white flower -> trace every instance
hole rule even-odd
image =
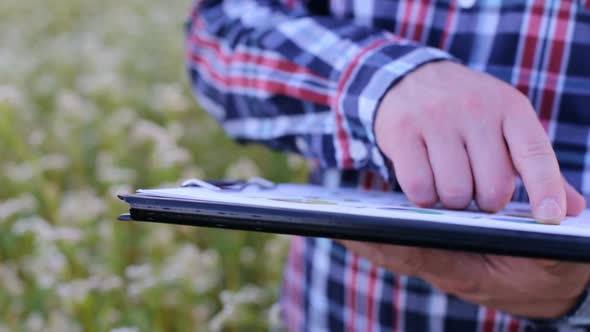
[[[190,280],[194,289],[197,291],[202,292],[212,288],[219,282],[219,256],[217,252],[211,250],[201,251],[195,246],[191,244],[185,244],[173,255],[167,258],[162,268],[161,277],[164,282],[172,282],[176,280]]]
[[[7,327],[1,323],[0,324],[0,332],[11,332],[8,327]]]
[[[255,261],[256,257],[256,251],[251,247],[243,247],[240,251],[240,261],[242,264],[247,265],[251,264]]]
[[[22,106],[25,99],[22,92],[15,86],[9,85],[0,85],[0,103],[6,103],[10,104],[14,106]]]
[[[43,95],[47,95],[54,91],[58,86],[58,79],[54,75],[50,74],[46,74],[36,78],[36,79],[33,83],[33,88],[36,93]]]
[[[113,71],[109,71],[101,70],[103,71],[89,73],[81,76],[77,79],[76,83],[76,87],[82,92],[86,94],[90,94],[107,91],[112,92],[119,92],[124,85],[121,78],[119,74]]]
[[[102,152],[98,156],[96,160],[97,175],[100,181],[107,183],[126,183],[133,182],[136,176],[136,172],[133,170],[120,167],[117,166],[112,155],[107,153]]]
[[[119,135],[124,132],[126,132],[129,128],[134,127],[137,121],[139,121],[139,116],[136,111],[128,107],[123,107],[117,109],[107,116],[101,121],[107,134],[111,136]]]
[[[227,290],[222,291],[220,295],[220,299],[222,303],[222,310],[216,315],[212,319],[209,323],[209,328],[213,331],[221,331],[226,323],[236,318],[235,312],[240,305],[261,303],[267,296],[266,292],[260,288],[252,285],[247,285],[235,293]]]
[[[65,257],[61,251],[52,243],[41,243],[38,248],[36,255],[30,257],[23,262],[23,266],[34,278],[35,276],[38,285],[43,288],[50,288],[54,286],[66,266],[67,262]]]
[[[111,332],[137,332],[140,330],[136,327],[132,327],[124,326],[123,327],[119,327],[111,329]]]
[[[191,315],[194,321],[203,322],[203,321],[207,321],[211,314],[211,308],[208,306],[204,304],[199,304],[201,305],[196,305],[191,311]]]
[[[59,296],[63,299],[74,302],[80,302],[86,299],[87,294],[94,288],[90,280],[75,280],[68,283],[58,284],[56,291]]]
[[[152,122],[145,120],[140,120],[133,128],[131,135],[131,143],[141,144],[147,142],[153,143],[155,147],[155,159],[153,160],[154,166],[161,168],[167,168],[180,163],[184,163],[190,161],[190,153],[177,145],[174,137],[164,128]]]
[[[59,121],[78,121],[86,123],[96,118],[98,111],[95,105],[80,95],[70,90],[61,90],[57,97],[56,106],[57,110],[56,117]]]
[[[76,222],[87,221],[95,219],[103,213],[106,209],[106,203],[91,190],[87,189],[86,190],[72,191],[65,193],[62,199],[62,203],[60,207],[60,213],[61,219],[67,222]]]
[[[167,225],[154,225],[154,229],[148,234],[149,241],[146,241],[149,247],[153,249],[164,248],[168,248],[175,245],[174,238],[175,234],[174,232],[174,228]]]
[[[149,16],[151,20],[153,20],[155,24],[161,25],[168,24],[176,18],[171,15],[172,14],[170,11],[166,10],[167,11],[160,9],[162,8],[154,7],[149,11]]]
[[[32,211],[37,208],[37,201],[35,197],[29,193],[27,193],[18,197],[8,200],[4,202],[0,203],[0,222],[7,219],[16,214],[21,213],[27,213]]]
[[[233,179],[247,179],[258,176],[260,172],[256,164],[252,160],[245,158],[240,158],[237,162],[229,166],[226,172],[226,177]]]
[[[106,245],[113,242],[115,237],[114,234],[115,224],[112,220],[104,219],[106,220],[101,220],[98,222],[97,233],[102,242]]]
[[[108,312],[107,316],[105,319],[106,323],[107,323],[110,325],[112,325],[119,321],[121,317],[121,313],[118,311],[112,311]]]
[[[121,50],[106,45],[100,40],[91,37],[96,35],[95,33],[89,35],[82,44],[83,47],[82,52],[90,63],[92,74],[99,74],[102,72],[118,72],[119,67],[123,59],[123,55]]]
[[[121,278],[117,276],[109,276],[111,277],[102,278],[99,286],[98,289],[105,292],[120,288],[123,286],[123,282]]]
[[[45,141],[46,137],[46,135],[44,131],[37,128],[33,128],[28,137],[28,144],[29,144],[36,147],[40,145]]]
[[[268,311],[268,321],[271,330],[282,330],[283,326],[284,326],[281,315],[281,310],[280,303],[274,303]]]
[[[149,264],[143,264],[141,265],[131,265],[126,268],[125,273],[125,274],[127,278],[136,280],[139,279],[144,279],[153,275],[154,274],[152,266]]]
[[[251,285],[246,285],[237,292],[233,294],[233,299],[234,303],[238,304],[257,303],[262,303],[265,299],[267,295],[266,291],[261,288],[257,286]]]
[[[25,325],[27,330],[32,332],[37,331],[41,331],[45,325],[45,321],[40,313],[37,312],[33,312],[35,313],[30,314],[25,322]]]
[[[49,321],[47,325],[44,329],[45,332],[72,332],[81,331],[81,329],[75,321],[74,321],[67,315],[61,310],[52,310],[49,316]]]
[[[39,160],[39,163],[42,169],[46,171],[51,170],[63,170],[67,168],[70,164],[70,160],[68,156],[63,154],[50,154],[42,156]]]
[[[52,122],[48,131],[57,138],[57,142],[62,142],[62,144],[68,144],[71,142],[71,138],[75,136],[75,133],[74,133],[76,125],[72,122],[68,120],[61,119],[55,118],[53,122]]]
[[[266,256],[270,258],[275,258],[282,257],[282,253],[283,255],[287,249],[290,242],[290,237],[285,235],[274,235],[270,240],[265,243],[264,250]]]
[[[191,279],[193,287],[196,291],[203,292],[208,290],[212,288],[219,283],[220,277],[219,255],[217,251],[207,250],[202,252],[199,266],[196,267],[197,275],[198,276]]]
[[[162,267],[162,277],[164,281],[169,282],[186,277],[197,277],[196,273],[199,263],[200,253],[198,248],[191,244],[185,244],[178,249],[178,250],[175,254],[168,257]]]
[[[116,185],[110,186],[108,190],[110,198],[111,197],[115,197],[119,195],[129,194],[134,192],[134,191],[131,186],[127,184],[122,184],[124,185]]]
[[[15,222],[12,227],[13,232],[17,235],[21,235],[29,232],[33,233],[41,238],[47,238],[51,236],[52,232],[52,226],[46,222],[46,220],[36,215],[34,216],[20,219]]]
[[[10,296],[19,296],[23,293],[24,289],[23,283],[14,268],[8,265],[0,265],[0,288],[7,292]]]
[[[168,144],[171,139],[168,133],[164,128],[153,122],[146,120],[140,120],[136,122],[130,134],[131,141],[135,143],[154,142],[154,143],[166,141]]]
[[[184,93],[181,85],[176,83],[170,84],[159,84],[154,87],[152,102],[153,107],[158,110],[163,111],[183,112],[189,109],[190,105],[190,101]]]
[[[74,302],[80,302],[86,299],[88,293],[94,290],[97,290],[107,292],[122,287],[123,283],[120,277],[114,276],[105,277],[93,276],[88,279],[75,280],[65,283],[58,284],[56,288],[56,292],[62,299]]]
[[[229,322],[230,322],[233,317],[234,319],[236,308],[234,304],[228,304],[223,306],[222,310],[211,319],[208,325],[210,330],[213,332],[217,332],[222,331],[223,327]]]
[[[299,155],[295,154],[288,154],[287,158],[287,162],[290,169],[299,169],[306,161],[304,158]]]
[[[150,276],[135,282],[132,282],[129,286],[127,290],[130,297],[135,298],[139,297],[145,290],[155,287],[158,283],[158,280],[154,277]]]
[[[55,240],[73,242],[77,242],[83,239],[84,234],[82,230],[72,227],[54,227],[52,236],[48,240]]]
[[[202,168],[192,165],[184,169],[180,178],[183,179],[189,179],[194,178],[201,179],[205,178],[205,172]]]
[[[7,162],[4,167],[4,174],[9,178],[14,181],[21,182],[29,182],[37,173],[33,165],[27,162],[18,164],[13,162]]]
[[[163,168],[168,168],[180,164],[186,163],[190,161],[190,153],[186,149],[173,145],[167,147],[162,145],[160,145],[156,153],[156,166]]]

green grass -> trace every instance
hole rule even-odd
[[[306,176],[305,163],[295,156],[286,157],[259,147],[245,147],[232,143],[193,99],[185,72],[183,54],[183,26],[191,1],[130,0],[126,1],[54,0],[42,1],[23,0],[0,2],[0,220],[0,331],[139,331],[207,331],[218,328],[225,331],[253,331],[269,329],[269,309],[277,300],[288,237],[163,225],[118,222],[115,218],[127,208],[115,195],[141,188],[177,184],[182,178],[261,175],[275,181],[303,181]]]

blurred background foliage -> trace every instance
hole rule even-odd
[[[297,156],[286,156],[258,147],[245,147],[232,143],[193,99],[184,66],[184,23],[191,5],[190,0],[102,0],[0,1],[0,331],[259,331],[279,326],[276,304],[289,237],[164,225],[117,222],[116,217],[128,208],[115,197],[139,188],[177,185],[180,179],[194,177],[209,178],[262,176],[275,181],[305,181],[306,163]]]

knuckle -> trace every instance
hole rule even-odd
[[[450,121],[449,120],[448,109],[444,106],[449,104],[449,102],[440,98],[436,98],[432,100],[424,101],[419,108],[425,119],[432,124],[438,124]]]
[[[432,202],[435,198],[433,187],[429,181],[419,177],[407,179],[406,188],[405,192],[408,196],[418,204],[425,204],[434,203]]]
[[[482,210],[486,211],[493,212],[497,211],[501,209],[505,206],[512,196],[515,188],[515,181],[513,177],[510,179],[505,181],[501,181],[497,182],[483,188],[478,188],[478,194],[477,201],[478,205]]]
[[[533,140],[530,140],[521,148],[520,152],[523,158],[528,159],[534,159],[552,157],[553,155],[553,150],[549,142],[545,139],[537,139]]]
[[[415,128],[416,124],[416,115],[411,112],[407,111],[403,111],[396,114],[395,120],[393,123],[393,129],[401,131],[406,131]]]
[[[418,206],[425,208],[431,207],[437,203],[437,199],[436,195],[432,193],[427,196],[421,196],[413,198],[413,203],[417,205]]]
[[[464,105],[469,112],[480,112],[485,106],[487,104],[484,95],[479,91],[474,91],[469,91],[465,93],[464,98]]]
[[[470,202],[472,198],[472,190],[471,186],[465,185],[452,185],[446,187],[441,190],[440,197],[443,204],[447,207],[457,209],[462,209],[466,207]]]
[[[529,112],[533,112],[534,114],[534,107],[532,104],[531,100],[524,94],[517,90],[511,89],[516,93],[513,93],[511,98],[508,99],[509,103],[514,106],[517,111]]]
[[[546,165],[551,162],[556,161],[556,157],[552,147],[548,139],[542,137],[540,138],[532,139],[528,140],[525,144],[516,147],[514,162],[517,167],[522,166],[523,163],[526,163],[542,165]]]
[[[471,132],[475,133],[474,136],[476,135],[482,137],[493,135],[500,130],[501,120],[497,113],[493,112],[481,112],[478,114],[473,114],[470,119],[471,121],[472,127],[470,128]]]
[[[513,87],[509,85],[505,91],[500,95],[501,99],[501,103],[505,106],[501,110],[507,111],[511,113],[535,113],[534,107],[530,99],[524,94]]]

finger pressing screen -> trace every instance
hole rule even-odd
[[[545,132],[532,109],[520,109],[507,113],[503,121],[503,132],[515,167],[522,178],[530,199],[534,216],[540,223],[558,223],[564,218],[566,211],[566,197],[560,169],[553,149]]]

